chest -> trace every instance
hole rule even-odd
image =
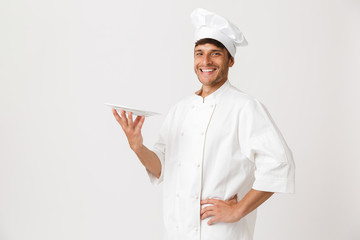
[[[236,108],[232,108],[223,104],[215,103],[204,103],[195,105],[197,104],[192,105],[183,113],[179,119],[178,123],[177,132],[174,132],[175,135],[189,140],[192,138],[199,138],[208,142],[222,141],[227,138],[232,136],[236,133],[238,124],[238,112]]]

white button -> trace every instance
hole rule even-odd
[[[178,162],[178,167],[182,166],[181,165],[181,162]]]
[[[179,227],[180,226],[176,225],[176,229],[179,229]]]
[[[204,132],[201,132],[201,135],[204,135]]]
[[[213,108],[215,106],[212,104],[211,103],[210,108]]]
[[[183,133],[182,131],[181,136],[184,136],[184,132]]]
[[[197,201],[199,198],[197,195],[193,197],[196,199]]]
[[[180,196],[179,193],[176,193],[176,197],[179,197]]]
[[[196,167],[200,167],[200,164],[197,164]]]
[[[194,109],[195,107],[193,104],[192,108]]]
[[[194,231],[196,231],[197,233],[198,229],[197,226],[196,228],[195,226]]]

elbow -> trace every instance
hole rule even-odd
[[[155,174],[154,174],[157,179],[159,179],[161,175],[161,170],[159,171]]]

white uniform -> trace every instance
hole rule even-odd
[[[212,225],[206,224],[210,218],[200,221],[200,200],[210,198],[227,200],[238,194],[238,201],[252,189],[264,191],[290,193],[294,192],[294,164],[291,153],[284,140],[268,113],[259,101],[235,88],[227,81],[218,89],[204,99],[195,94],[186,98],[171,108],[161,130],[159,140],[155,145],[153,149],[161,161],[162,167],[159,180],[148,171],[151,182],[157,184],[164,180],[164,207],[165,239],[174,240],[249,240],[253,239],[256,211],[249,214],[239,221],[234,223],[216,223]]]

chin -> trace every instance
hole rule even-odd
[[[214,83],[212,81],[200,80],[198,81],[200,81],[202,85],[209,86],[210,86]]]
[[[206,85],[212,85],[215,81],[216,83],[216,79],[211,78],[210,80],[210,78],[206,78],[200,77],[198,76],[199,81],[203,84]]]
[[[200,82],[204,85],[209,86],[216,85],[214,84],[219,83],[215,80],[217,79],[201,79]]]

